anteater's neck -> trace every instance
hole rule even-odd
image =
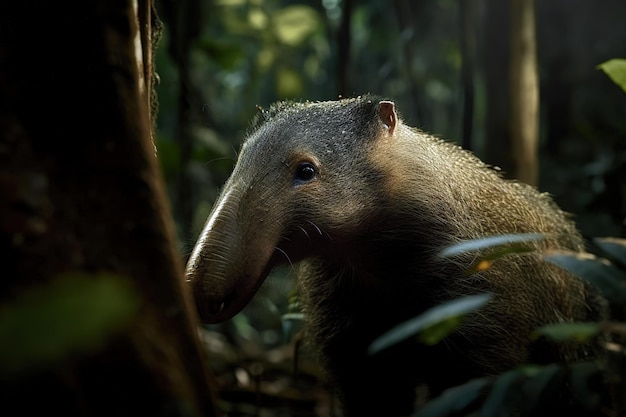
[[[401,220],[386,216],[381,216],[385,221],[377,224],[372,233],[361,236],[353,241],[334,245],[326,252],[315,258],[303,261],[299,275],[300,294],[314,331],[325,337],[339,333],[350,339],[349,344],[367,343],[397,323],[415,316],[443,300],[446,296],[442,293],[434,294],[429,289],[442,289],[446,284],[432,285],[431,281],[442,274],[442,270],[454,267],[443,263],[438,257],[438,250],[433,248],[433,227],[405,227],[399,224]],[[456,271],[448,271],[451,276]]]
[[[307,333],[319,348],[322,359],[341,388],[343,402],[353,410],[362,411],[363,415],[385,415],[389,410],[360,410],[368,396],[404,396],[411,399],[414,379],[422,377],[427,378],[442,372],[429,362],[425,365],[415,363],[425,357],[432,358],[433,363],[453,364],[455,357],[438,358],[439,352],[428,346],[403,343],[381,354],[371,356],[366,352],[373,340],[395,325],[416,316],[439,302],[446,294],[432,292],[446,285],[433,285],[432,281],[436,276],[441,277],[441,270],[436,274],[430,268],[440,263],[433,261],[433,254],[424,250],[421,244],[405,240],[394,239],[389,241],[365,240],[355,243],[345,252],[338,248],[333,256],[302,261],[299,280],[300,292],[307,322]],[[411,412],[411,408],[398,410],[394,415],[403,415]],[[414,372],[405,372],[407,367]],[[409,389],[403,395],[400,391]]]

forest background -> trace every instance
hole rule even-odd
[[[162,2],[160,12],[166,27],[157,56],[159,110],[155,137],[174,210],[182,255],[188,255],[235,160],[249,124],[257,112],[278,100],[330,100],[372,93],[394,100],[406,123],[472,150],[479,158],[501,169],[508,178],[523,176],[516,168],[512,113],[512,2],[498,0],[358,1],[225,0],[209,2]],[[586,238],[601,236],[625,236],[626,223],[626,95],[597,66],[607,60],[626,56],[625,3],[618,0],[586,1],[553,0],[536,2],[534,28],[539,89],[538,188],[553,195],[558,204],[572,215]],[[206,327],[214,362],[225,387],[241,386],[243,381],[225,375],[242,372],[245,381],[265,378],[278,371],[267,353],[280,351],[293,334],[293,322],[284,318],[297,310],[291,290],[294,282],[288,270],[274,275],[247,309],[230,323]],[[255,403],[236,389],[228,397],[234,404]],[[232,357],[255,366],[224,366]],[[279,377],[273,380],[278,387],[286,379]],[[277,374],[287,375],[290,371],[281,367]],[[243,382],[254,390],[254,382]]]
[[[435,0],[414,2],[377,0],[366,2],[329,0],[309,2],[270,0],[226,0],[211,2],[186,2],[173,8],[164,3],[161,12],[166,28],[155,63],[161,79],[158,87],[160,107],[155,137],[179,224],[179,232],[186,250],[196,237],[220,188],[230,171],[247,128],[258,109],[278,100],[330,100],[372,93],[394,100],[407,124],[465,146],[488,163],[501,168],[506,176],[514,176],[510,110],[510,40],[511,32],[509,2],[494,0],[472,1]],[[596,67],[609,59],[626,56],[626,31],[621,23],[626,4],[617,0],[587,1],[556,0],[536,3],[536,36],[539,83],[539,189],[551,193],[563,209],[573,214],[584,236],[623,235],[626,230],[623,220],[626,214],[625,166],[626,102],[622,92]]]
[[[522,0],[337,1],[300,2],[275,0],[159,1],[154,5],[164,25],[161,32],[148,1],[45,2],[28,0],[0,4],[0,252],[4,263],[0,288],[0,415],[40,415],[55,409],[70,415],[215,415],[212,392],[219,390],[220,408],[234,415],[333,415],[336,404],[325,391],[319,370],[307,360],[295,331],[298,323],[289,269],[271,278],[248,308],[226,324],[202,328],[202,347],[198,342],[198,324],[182,274],[184,263],[220,189],[231,170],[248,126],[258,109],[278,100],[329,100],[372,92],[395,101],[406,123],[465,146],[512,178],[519,174],[512,149],[511,84],[512,4],[530,4]],[[626,96],[597,65],[626,55],[625,2],[618,0],[536,1],[536,38],[540,104],[539,189],[552,193],[560,206],[572,213],[585,237],[625,236],[626,198],[625,174]],[[150,48],[155,45],[156,99],[149,94],[152,72]],[[150,141],[150,105],[158,104],[153,137],[157,151]],[[162,171],[169,201],[163,198]],[[160,42],[153,44],[150,35],[161,34]],[[142,45],[143,56],[137,56],[137,43]]]

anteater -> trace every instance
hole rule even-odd
[[[334,383],[349,416],[384,416],[407,415],[412,412],[416,384],[422,384],[433,394],[474,377],[494,375],[523,362],[571,361],[581,359],[594,349],[574,349],[543,343],[532,343],[530,335],[535,328],[548,323],[597,320],[602,314],[599,299],[582,281],[543,261],[540,252],[550,249],[581,251],[584,244],[574,225],[549,197],[522,183],[506,180],[470,153],[404,124],[398,117],[394,103],[370,96],[326,102],[279,103],[260,113],[242,147],[236,166],[216,203],[187,265],[187,280],[192,286],[201,319],[212,323],[230,319],[247,304],[272,269],[279,264],[295,264],[299,290],[309,336]],[[462,296],[487,292],[494,294],[488,305],[466,319],[462,327],[434,347],[421,344],[412,339],[371,357],[366,350],[373,340],[391,327],[445,301]],[[513,233],[541,233],[546,239],[533,243],[537,252],[509,256],[494,262],[488,270],[469,276],[466,271],[474,258],[448,259],[439,256],[443,248],[463,240]]]

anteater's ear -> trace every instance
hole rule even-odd
[[[395,106],[394,102],[390,101],[381,101],[379,104],[379,117],[383,124],[389,135],[393,135],[397,122],[397,115],[395,110]]]

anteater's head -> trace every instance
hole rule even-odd
[[[333,245],[345,243],[357,238],[376,208],[376,183],[382,175],[368,163],[368,156],[378,140],[393,136],[397,118],[393,103],[368,96],[333,102],[307,103],[281,103],[260,114],[242,148],[236,165],[209,217],[190,258],[186,271],[187,279],[192,286],[199,312],[204,322],[224,321],[240,311],[253,296],[273,267],[282,263],[292,263],[321,253],[332,254]]]

